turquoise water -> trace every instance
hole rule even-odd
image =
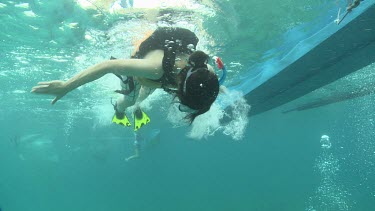
[[[2,91],[0,95],[0,207],[1,211],[54,210],[240,210],[372,210],[375,203],[375,183],[374,96],[368,96],[307,111],[282,114],[283,107],[248,119],[247,114],[252,103],[241,99],[223,111],[222,106],[242,97],[241,91],[248,90],[249,77],[257,73],[259,67],[286,55],[293,46],[318,32],[335,19],[339,7],[344,8],[346,1],[311,0],[265,1],[163,1],[156,10],[152,2],[133,0],[133,7],[116,10],[111,1],[74,1],[70,0],[40,1],[1,1],[0,6],[0,42],[0,84]],[[141,159],[125,161],[133,152],[134,132],[111,123],[113,111],[110,101],[119,85],[116,77],[108,75],[67,95],[54,106],[50,105],[51,97],[29,94],[30,88],[40,81],[68,78],[91,65],[113,56],[126,59],[133,50],[132,42],[148,31],[165,25],[182,26],[195,31],[200,38],[199,48],[222,57],[229,70],[227,85],[231,90],[228,96],[220,99],[210,112],[191,126],[181,122],[182,117],[170,103],[171,98],[163,92],[155,92],[142,106],[151,118],[151,123],[144,128],[141,155]],[[329,136],[329,145],[321,140],[323,135]]]

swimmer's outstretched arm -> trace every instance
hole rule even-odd
[[[31,92],[39,94],[46,94],[55,96],[55,98],[52,102],[52,104],[56,103],[60,99],[68,93],[73,90],[85,84],[96,80],[109,73],[112,73],[120,75],[134,76],[151,79],[157,79],[161,77],[163,73],[162,66],[162,56],[156,54],[150,58],[146,59],[137,59],[115,60],[109,60],[90,67],[74,76],[67,81],[63,81],[57,80],[45,82],[39,82],[38,85],[32,88]]]

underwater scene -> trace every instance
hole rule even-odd
[[[375,0],[263,0],[34,0],[0,0],[0,211],[250,211],[375,211],[375,57]],[[160,38],[156,44],[147,44],[160,28],[181,30],[192,35],[191,40]]]

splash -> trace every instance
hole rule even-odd
[[[242,96],[244,95],[240,92],[236,91],[227,91],[225,95],[222,95],[218,102],[214,104],[208,112],[202,115],[198,116],[194,122],[193,122],[191,131],[188,133],[188,137],[192,138],[197,139],[207,138],[214,135],[218,132],[230,137],[235,140],[240,140],[244,138],[244,134],[246,130],[249,121],[248,116],[251,107]],[[222,106],[227,105],[229,106]]]
[[[93,116],[95,119],[93,126],[94,131],[95,129],[104,127],[109,126],[113,123],[109,120],[111,120],[115,112],[113,107],[110,103],[109,99],[107,98],[104,99],[107,101],[102,101],[92,108],[95,111]]]
[[[60,160],[58,152],[53,139],[47,135],[39,133],[33,134],[28,134],[16,137],[13,142],[17,153],[20,160],[25,161],[46,161],[56,163]]]
[[[153,109],[153,105],[158,105],[159,112],[165,113],[167,121],[171,123],[173,128],[184,127],[188,127],[189,131],[187,133],[187,137],[195,139],[205,139],[218,133],[221,133],[235,140],[242,140],[248,124],[248,115],[250,110],[250,106],[243,97],[242,93],[237,91],[229,91],[219,99],[217,103],[214,103],[209,111],[197,117],[190,128],[189,123],[184,119],[187,114],[178,110],[178,103],[168,103],[168,106],[160,106],[167,102],[172,102],[174,98],[161,90],[157,90],[146,99],[146,100],[142,102],[141,106],[145,111]]]
[[[153,107],[153,105],[159,105],[165,103],[163,102],[168,102],[172,100],[172,97],[169,95],[164,91],[160,89],[157,89],[151,93],[141,104],[141,107],[146,110],[151,110]],[[163,112],[165,112],[167,110],[162,107],[158,106],[158,111],[159,109]]]

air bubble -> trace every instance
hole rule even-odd
[[[195,46],[193,44],[189,44],[188,43],[187,48],[191,50],[195,50]]]
[[[327,149],[331,148],[331,143],[329,139],[329,136],[325,135],[322,135],[321,137],[320,144],[321,142],[321,147],[325,149]]]

